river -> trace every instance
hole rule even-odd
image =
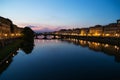
[[[20,49],[17,52],[10,60],[9,62],[8,60],[4,66],[0,66],[0,80],[120,80],[120,47],[115,45],[104,44],[93,42],[86,41],[73,39],[57,40],[42,40],[36,39],[34,42],[34,47],[26,50]]]

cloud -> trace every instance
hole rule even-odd
[[[31,25],[27,23],[21,23],[23,24],[18,24],[18,26],[25,27],[29,27],[36,32],[50,32],[57,31],[61,29],[67,29],[71,27],[69,26],[56,26],[43,24],[31,24]]]
[[[29,27],[36,32],[50,32],[57,31],[64,28],[61,26],[62,27],[58,26],[59,27],[55,26],[45,25],[41,25],[39,26],[27,26]]]

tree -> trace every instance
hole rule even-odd
[[[27,54],[31,53],[33,49],[34,43],[34,38],[35,34],[33,30],[31,28],[27,27],[25,27],[22,32],[23,36],[23,42],[21,44],[21,49]]]
[[[35,37],[34,33],[35,34],[33,30],[31,28],[27,27],[25,27],[22,32],[23,34],[23,40],[32,41],[34,40],[34,35]]]

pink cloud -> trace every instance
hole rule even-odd
[[[48,26],[34,26],[36,27],[31,27],[32,30],[39,32],[47,32],[56,31],[62,29],[61,27]]]
[[[29,27],[36,32],[48,32],[57,31],[61,29],[67,29],[71,27],[65,26],[55,26],[43,24],[31,24],[33,25],[26,23],[21,23],[23,24],[18,24],[18,26],[23,27],[27,26],[28,27]]]

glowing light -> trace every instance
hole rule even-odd
[[[5,34],[3,35],[7,37],[8,35],[9,34]]]
[[[108,47],[110,45],[106,44],[105,43],[105,47]]]
[[[6,61],[6,63],[9,63],[9,61]]]
[[[115,47],[116,48],[117,48],[116,44]]]
[[[90,44],[90,41],[88,41],[88,44]]]
[[[114,34],[117,36],[118,36],[118,34]]]
[[[16,36],[20,36],[19,32],[18,34],[17,32]]]
[[[11,34],[11,36],[14,36],[16,34]]]
[[[91,36],[91,34],[88,34],[88,36]]]
[[[98,46],[99,45],[101,44],[99,43],[93,43]]]
[[[105,36],[110,36],[110,34],[105,34]]]
[[[96,33],[92,35],[96,36],[100,36],[102,34]]]
[[[15,56],[15,54],[12,55]]]
[[[115,47],[114,45],[115,49],[119,50],[119,47],[115,45]]]

